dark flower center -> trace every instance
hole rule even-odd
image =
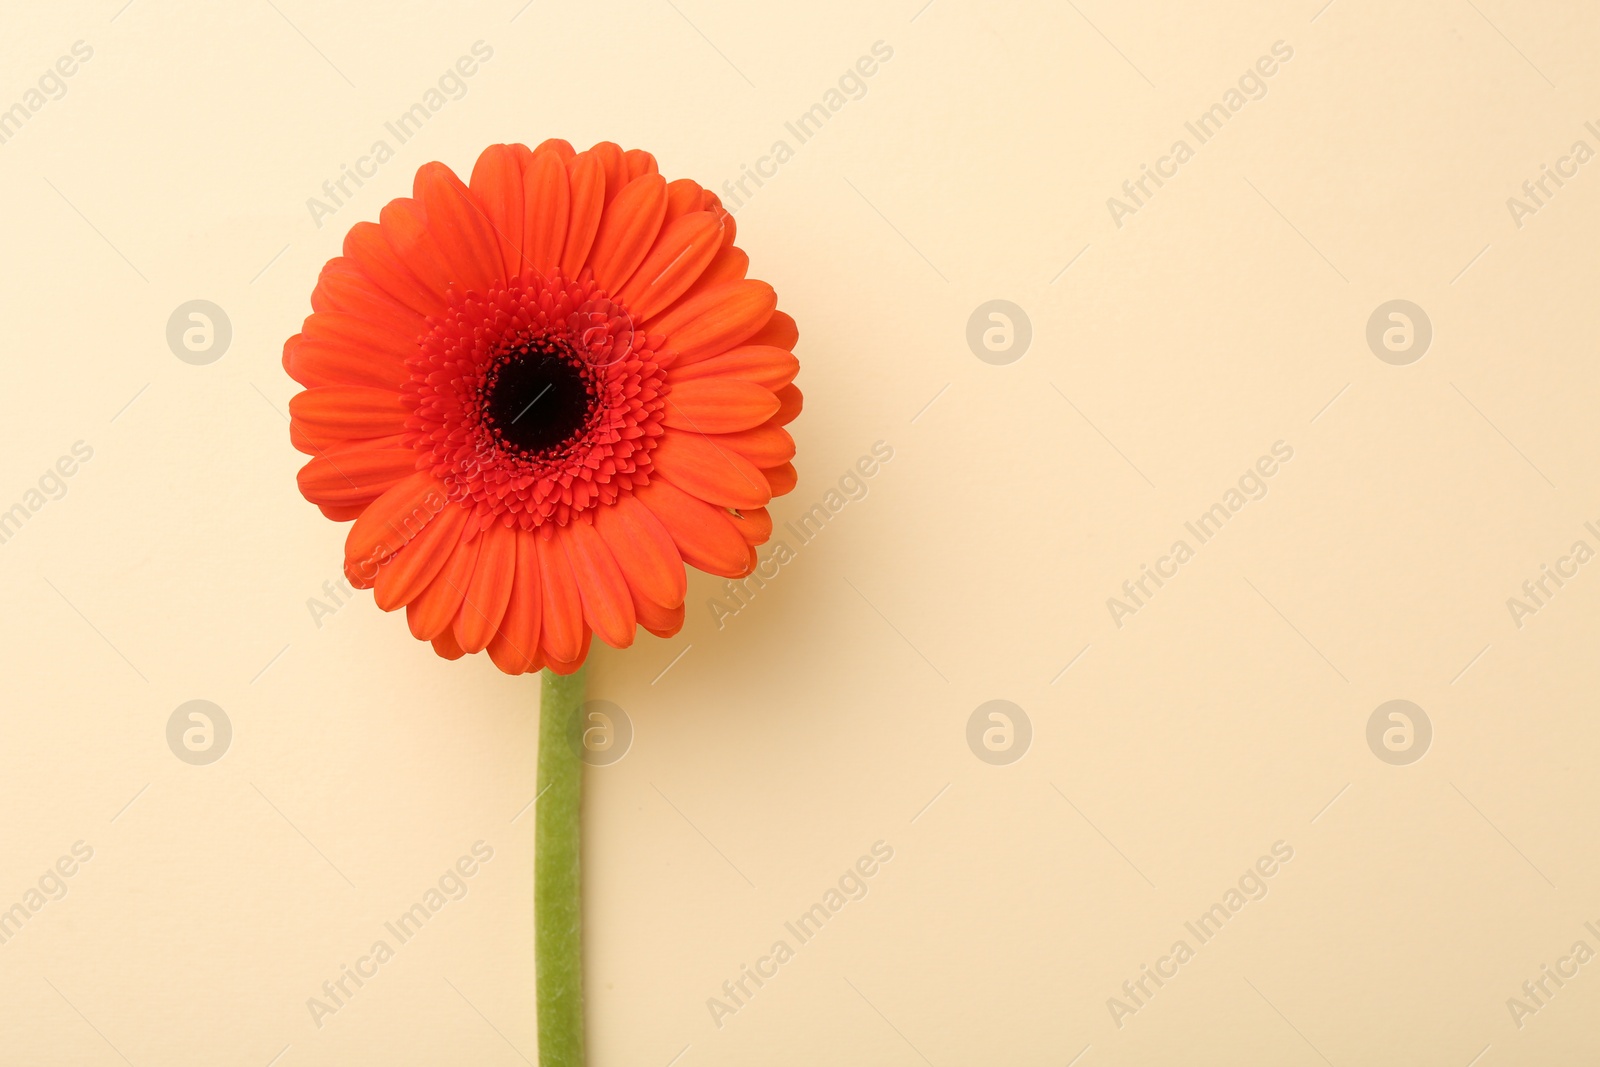
[[[587,429],[596,404],[596,391],[583,362],[561,341],[544,337],[509,353],[486,377],[483,388],[484,421],[503,448],[522,453],[546,453],[570,442]]]

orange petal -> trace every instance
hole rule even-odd
[[[510,597],[498,631],[487,647],[490,657],[504,673],[521,674],[533,669],[536,663],[542,663],[539,654],[539,633],[542,604],[538,550],[538,535],[530,531],[518,530],[516,542],[516,568]]]
[[[648,254],[620,291],[618,299],[639,322],[652,317],[669,306],[687,291],[718,252],[722,225],[710,212],[695,212],[666,223]]]
[[[569,222],[570,189],[567,168],[561,156],[555,151],[536,153],[523,176],[524,213],[521,246],[527,265],[546,278],[560,265]]]
[[[797,387],[791,384],[776,391],[776,396],[780,404],[778,412],[772,419],[773,424],[779,426],[785,426],[794,420],[801,412],[803,404],[803,395]]]
[[[606,186],[606,174],[599,158],[590,152],[575,155],[567,164],[570,193],[568,224],[560,259],[560,271],[568,278],[576,278],[587,260],[604,209]]]
[[[344,256],[349,259],[379,288],[404,306],[423,316],[441,314],[448,307],[444,292],[435,290],[415,274],[389,243],[381,225],[369,222],[357,222],[347,234],[343,243]]]
[[[392,297],[366,275],[352,259],[340,255],[325,264],[311,298],[313,310],[319,312],[338,312],[375,323],[392,335],[405,339],[417,340],[427,329],[424,316]]]
[[[635,497],[650,510],[671,536],[685,562],[709,573],[731,578],[742,577],[749,573],[751,553],[747,544],[725,512],[684,492],[664,479],[655,479],[635,493]]]
[[[739,432],[715,435],[710,438],[711,443],[722,452],[737,452],[758,468],[769,469],[791,461],[794,457],[796,449],[792,436],[774,422]]]
[[[506,275],[499,246],[500,241],[483,210],[464,183],[444,163],[430,162],[420,167],[414,180],[414,197],[422,206],[430,242],[450,267],[452,283],[459,289],[483,292],[490,287],[504,284]]]
[[[541,597],[541,619],[540,646],[553,669],[555,663],[573,663],[581,658],[585,632],[581,595],[563,544],[553,537],[540,536],[537,540],[540,569]]]
[[[462,603],[453,625],[453,631],[458,643],[466,652],[475,653],[483,650],[497,631],[510,598],[516,566],[516,530],[496,522],[481,533],[478,539],[483,543]]]
[[[342,345],[312,340],[297,334],[296,344],[285,348],[286,369],[297,382],[308,387],[343,385],[358,385],[387,389],[398,393],[410,379],[410,372],[402,361]]]
[[[589,154],[593,155],[602,166],[605,182],[604,205],[608,206],[620,193],[629,180],[625,155],[620,146],[612,142],[600,142],[591,147]]]
[[[407,605],[407,621],[413,636],[423,640],[432,640],[449,633],[466,593],[485,538],[480,536],[469,542],[458,544],[443,568],[421,594]]]
[[[729,246],[724,243],[723,247],[717,252],[701,275],[680,300],[693,298],[711,289],[732,282],[746,279],[749,266],[748,255],[738,248]],[[725,221],[723,232],[725,241],[727,230]]]
[[[770,488],[757,467],[738,453],[718,448],[711,440],[701,434],[677,431],[664,434],[651,454],[653,470],[682,490],[713,504],[730,508],[752,508],[764,506],[770,499]]]
[[[685,607],[682,601],[669,609],[645,601],[645,607],[638,611],[639,625],[657,637],[665,638],[673,636],[681,630],[684,621]]]
[[[578,647],[578,651],[574,659],[565,661],[552,659],[546,655],[546,666],[553,672],[560,675],[569,675],[575,672],[582,664],[587,657],[590,648],[592,633],[585,624],[582,631],[582,639]]]
[[[730,517],[746,543],[752,546],[763,544],[770,538],[774,524],[766,507],[742,511]]]
[[[647,332],[666,334],[665,349],[677,353],[681,364],[718,354],[747,340],[769,321],[776,304],[776,295],[771,286],[761,281],[744,280],[715,287],[684,299],[646,326]]]
[[[399,392],[371,387],[333,386],[308,390],[291,398],[289,405],[291,419],[301,424],[304,431],[314,437],[360,439],[403,433],[410,408],[402,402]]]
[[[522,271],[522,244],[524,206],[523,157],[529,152],[523,145],[498,144],[489,146],[481,153],[472,172],[469,185],[473,197],[482,208],[498,241],[503,268],[507,277],[517,277]]]
[[[432,644],[437,654],[443,658],[452,661],[460,658],[466,653],[459,647],[450,631],[446,631],[432,639]]]
[[[646,174],[629,183],[606,206],[589,258],[596,282],[609,293],[617,293],[637,269],[648,253],[659,232],[666,205],[666,182],[657,174]]]
[[[766,345],[742,345],[716,356],[673,369],[672,378],[675,384],[690,379],[724,377],[754,382],[775,391],[790,383],[798,373],[800,363],[790,351]]]
[[[629,584],[611,552],[592,524],[579,521],[562,528],[557,538],[563,540],[580,594],[585,620],[596,635],[612,647],[623,648],[630,646],[635,638],[636,620]]]
[[[345,550],[346,563],[355,569],[368,583],[375,578],[380,565],[418,534],[431,519],[449,503],[443,484],[428,471],[418,471],[398,482],[378,497],[356,521],[347,535]]]
[[[460,535],[470,513],[468,508],[458,505],[449,505],[431,521],[377,573],[374,587],[375,601],[383,611],[392,611],[415,600],[424,592],[454,554],[460,550]]]
[[[747,345],[767,345],[792,350],[798,341],[798,330],[793,318],[781,311],[774,311],[766,325],[746,340]]]
[[[558,138],[549,138],[532,150],[535,157],[549,153],[553,153],[564,164],[572,159],[576,153],[574,148],[568,141]]]
[[[649,152],[639,149],[632,149],[624,152],[624,159],[626,167],[626,179],[630,181],[646,174],[659,174],[659,168],[655,157]]]
[[[762,474],[767,478],[774,497],[785,495],[793,490],[797,483],[797,471],[792,463],[785,463],[775,467],[762,470]]]
[[[683,562],[670,534],[651,510],[630,495],[620,497],[613,506],[595,509],[595,527],[612,552],[632,591],[636,614],[642,620],[645,616],[647,602],[661,607],[680,604],[686,593],[686,578]]]
[[[408,448],[335,450],[318,455],[301,468],[297,476],[298,487],[307,500],[320,505],[334,506],[364,504],[374,500],[416,471],[417,452]]]
[[[702,203],[702,188],[691,179],[679,179],[669,183],[667,187],[668,201],[665,222],[669,222],[688,213],[704,210]]]
[[[756,383],[733,378],[717,377],[687,380],[673,384],[667,396],[662,418],[665,425],[705,434],[723,434],[757,427],[778,412],[780,402],[770,389]]]

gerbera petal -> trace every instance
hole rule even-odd
[[[620,193],[629,180],[624,153],[620,146],[612,142],[600,142],[590,148],[589,152],[602,166],[605,181],[604,204],[607,208]]]
[[[647,602],[662,606],[682,603],[687,587],[683,561],[670,534],[653,512],[632,496],[619,498],[614,506],[596,509],[594,526],[610,548],[632,591],[637,615],[642,619],[646,612],[644,606]]]
[[[429,641],[450,632],[465,595],[485,538],[478,537],[469,542],[459,542],[441,570],[419,596],[407,605],[407,625],[416,638]]]
[[[347,564],[353,565],[368,583],[376,576],[378,567],[419,533],[432,517],[448,504],[444,485],[430,472],[418,471],[397,482],[379,496],[356,521],[347,535],[345,553]]]
[[[432,645],[436,653],[445,660],[450,661],[462,658],[465,653],[456,642],[450,631],[447,630],[432,639]]]
[[[475,653],[484,649],[497,631],[510,598],[517,564],[517,534],[515,530],[502,524],[494,524],[477,538],[483,542],[474,570],[453,626],[453,632],[460,647],[466,652]]]
[[[396,198],[379,211],[380,229],[394,256],[406,265],[428,292],[435,294],[442,310],[451,303],[452,284],[457,281],[454,269],[429,236],[425,212],[421,203],[414,198]]]
[[[657,174],[646,174],[630,182],[607,204],[589,256],[589,264],[600,287],[610,293],[617,293],[644,260],[659,232],[666,205],[666,182]]]
[[[798,359],[789,351],[766,345],[742,345],[716,356],[680,367],[675,367],[672,374],[675,387],[687,380],[723,377],[758,383],[771,390],[775,391],[792,382],[799,369]]]
[[[668,204],[664,222],[668,222],[687,214],[703,210],[703,191],[699,184],[690,179],[677,179],[667,185]]]
[[[681,630],[685,615],[685,605],[681,602],[672,607],[667,608],[645,601],[642,608],[637,606],[640,602],[635,601],[639,625],[657,637],[665,638],[673,636]]]
[[[669,306],[689,289],[718,252],[721,229],[721,222],[709,212],[694,212],[666,223],[647,255],[618,294],[618,299],[639,322],[649,319]]]
[[[414,181],[414,196],[422,205],[430,241],[450,266],[452,283],[464,290],[481,292],[495,285],[503,285],[507,277],[500,250],[500,241],[484,211],[465,184],[444,164],[430,161],[419,169]]]
[[[365,274],[353,260],[342,256],[328,261],[320,275],[310,301],[315,312],[340,312],[373,322],[395,336],[413,342],[427,328],[424,316],[391,296]]]
[[[646,174],[659,174],[658,164],[653,154],[641,149],[631,149],[624,152],[627,180],[632,180]]]
[[[550,663],[569,663],[580,659],[585,630],[581,596],[564,545],[554,537],[541,536],[537,538],[541,589],[541,615],[540,646]]]
[[[710,443],[720,451],[738,453],[758,468],[766,469],[778,466],[793,459],[796,449],[792,436],[785,430],[773,422],[738,432],[713,435],[709,438]]]
[[[293,347],[285,350],[287,368],[296,381],[309,387],[343,385],[357,385],[381,388],[398,392],[410,379],[410,373],[403,361],[336,342],[320,341],[301,334]]]
[[[709,290],[728,283],[745,280],[749,265],[748,256],[743,250],[723,244],[700,276],[680,299],[692,299]],[[727,223],[724,221],[723,235],[725,240]]]
[[[546,666],[553,672],[560,675],[569,675],[573,673],[580,667],[587,657],[591,644],[592,632],[585,624],[582,631],[582,639],[578,647],[578,654],[571,660],[564,661],[550,658],[546,652]],[[541,652],[545,651],[541,644]]]
[[[636,627],[636,618],[628,583],[611,552],[590,523],[576,522],[561,528],[556,538],[564,541],[571,567],[578,586],[585,620],[596,635],[612,647],[623,648],[632,645]]]
[[[296,477],[300,492],[313,503],[330,506],[363,504],[373,501],[416,471],[416,453],[410,449],[354,450],[326,451],[316,456],[303,466]]]
[[[763,469],[762,474],[767,478],[774,497],[782,496],[792,491],[797,483],[797,471],[792,463],[784,463],[776,467]]]
[[[600,159],[589,151],[574,156],[567,164],[570,193],[568,223],[559,265],[562,273],[576,279],[586,262],[604,209],[607,178]]]
[[[765,345],[792,350],[798,341],[798,331],[794,319],[782,311],[774,311],[767,324],[746,340],[747,345]]]
[[[441,571],[460,546],[460,535],[469,515],[468,509],[451,504],[445,508],[379,570],[374,585],[375,602],[383,611],[393,611],[417,599]]]
[[[776,305],[776,294],[769,284],[754,280],[744,280],[715,287],[681,301],[646,326],[648,332],[664,334],[666,350],[676,352],[680,365],[718,354],[745,341],[767,323]]]
[[[291,418],[313,437],[359,439],[385,436],[402,433],[410,410],[397,391],[363,386],[330,386],[306,390],[291,398],[289,408]]]
[[[559,267],[568,227],[570,193],[567,166],[557,151],[536,152],[523,177],[524,212],[521,246],[528,265],[542,276],[549,276]]]
[[[358,222],[347,234],[343,243],[344,256],[352,261],[372,283],[405,307],[422,316],[441,314],[447,306],[444,293],[433,289],[409,268],[389,243],[381,225],[369,222]]]
[[[751,508],[763,506],[770,500],[770,488],[757,467],[738,453],[719,448],[709,438],[697,433],[678,431],[663,435],[651,457],[654,470],[679,488],[713,504],[731,508]]]
[[[793,421],[801,412],[803,405],[803,394],[797,387],[791,384],[776,391],[776,395],[780,405],[779,410],[772,420],[775,425],[784,426]]]
[[[719,377],[687,380],[673,383],[663,414],[663,424],[704,434],[725,434],[757,427],[779,411],[779,401],[772,391],[760,384],[733,378]]]
[[[664,479],[657,479],[634,493],[636,498],[650,510],[670,535],[685,562],[709,573],[730,578],[742,577],[750,572],[749,547],[725,512],[683,491]]]
[[[571,160],[576,154],[574,147],[565,139],[557,138],[549,138],[539,144],[532,152],[536,157],[543,154],[552,153],[564,163]]]
[[[539,654],[539,634],[542,605],[537,533],[518,530],[516,537],[516,568],[510,597],[498,631],[487,647],[490,657],[502,671],[511,674],[525,673],[542,661]]]
[[[523,253],[522,244],[524,205],[524,184],[523,173],[525,162],[532,159],[526,146],[501,144],[489,146],[479,157],[473,169],[469,183],[471,193],[484,212],[496,236],[506,277],[515,277],[523,271]]]
[[[764,508],[744,510],[730,517],[746,543],[752,546],[763,544],[771,537],[773,522],[768,509]]]

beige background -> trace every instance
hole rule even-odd
[[[878,40],[894,57],[737,213],[742,243],[801,326],[800,488],[773,507],[780,524],[809,508],[879,439],[895,457],[750,605],[718,628],[706,603],[722,583],[696,576],[682,634],[594,656],[592,692],[625,708],[636,736],[623,761],[587,773],[589,1030],[595,1067],[742,1064],[1573,1064],[1599,1055],[1600,963],[1589,963],[1519,1029],[1505,1003],[1600,923],[1596,691],[1600,564],[1589,564],[1519,630],[1505,602],[1600,520],[1594,294],[1600,163],[1590,163],[1518,229],[1505,202],[1600,120],[1599,13],[1579,0],[1152,4],[828,3],[771,7],[693,0],[574,6],[516,0],[444,5],[105,1],[8,9],[0,108],[82,39],[94,55],[0,152],[6,239],[0,295],[8,337],[0,509],[17,502],[80,439],[94,455],[0,550],[5,675],[0,908],[16,903],[79,840],[94,855],[0,952],[0,1061],[9,1064],[512,1064],[536,1060],[530,912],[536,685],[474,662],[440,662],[364,595],[317,625],[307,605],[338,572],[343,533],[297,496],[279,356],[325,258],[432,158],[466,173],[484,144],[556,136],[650,148],[666,173],[718,186],[754,162]],[[1280,439],[1295,457],[1120,630],[1105,604]],[[880,839],[895,858],[736,1014],[713,1025],[710,999]],[[336,1014],[315,1025],[306,1004],[480,839],[495,858]],[[494,57],[321,229],[305,204],[480,39]],[[1121,229],[1105,204],[1280,40],[1294,58]],[[1253,901],[1119,1029],[1106,1005],[1279,840],[1295,852]],[[212,365],[180,363],[163,336],[174,307],[200,297],[226,309],[234,341]],[[1399,297],[1425,308],[1435,339],[1418,363],[1381,363],[1363,337],[1374,308]],[[1425,708],[1435,736],[1420,762],[1392,767],[1367,748],[1368,715],[1396,697]],[[173,708],[214,700],[233,722],[232,747],[210,767],[180,763],[164,740]],[[1021,761],[993,767],[967,748],[967,718],[993,698],[1024,708],[1034,735]],[[967,318],[991,298],[1024,308],[1034,336],[1021,360],[991,366],[967,347]]]

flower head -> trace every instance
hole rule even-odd
[[[292,443],[312,459],[299,471],[299,490],[332,520],[355,520],[345,546],[345,574],[388,612],[405,607],[411,632],[448,659],[486,649],[499,669],[515,674],[547,666],[564,674],[582,664],[594,635],[616,648],[631,644],[638,627],[668,637],[683,626],[686,564],[726,578],[748,575],[772,526],[765,504],[795,486],[794,442],[784,427],[800,412],[794,321],[778,310],[771,286],[745,277],[749,258],[733,244],[736,226],[715,195],[689,180],[665,181],[650,154],[604,142],[580,154],[562,140],[538,146],[496,145],[482,153],[467,185],[439,162],[419,169],[412,196],[385,205],[378,223],[358,223],[321,273],[303,329],[284,344],[284,368],[306,389],[290,401]]]

